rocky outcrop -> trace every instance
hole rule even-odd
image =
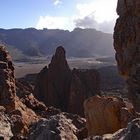
[[[100,92],[100,77],[98,71],[93,69],[89,70],[83,70],[73,69],[72,71],[72,75],[70,87],[69,94],[68,106],[67,111],[76,114],[80,114],[78,115],[84,116],[84,111],[83,104],[85,100],[86,99],[92,96],[98,94],[99,96]]]
[[[44,117],[43,113],[46,113],[48,109],[43,103],[38,101],[33,95],[33,90],[31,86],[27,83],[24,81],[20,80],[16,80],[16,89],[17,93],[16,94],[22,103],[35,112],[37,115],[41,116],[43,115]]]
[[[127,85],[128,92],[127,94],[129,98],[132,102],[136,110],[140,112],[140,19],[139,21],[140,15],[140,1],[138,0],[118,0],[117,12],[119,16],[119,17],[116,24],[114,34],[114,45],[116,52],[116,58],[118,65],[119,71],[124,78],[125,78]]]
[[[35,87],[34,92],[35,97],[42,101],[48,106],[53,106],[59,108],[63,111],[66,111],[71,113],[75,113],[84,116],[83,105],[84,100],[96,94],[100,94],[100,90],[99,86],[100,80],[99,73],[95,70],[76,70],[78,69],[70,70],[70,69],[67,63],[64,48],[60,46],[56,49],[56,53],[55,54],[52,58],[51,62],[48,67],[49,68],[46,67],[38,74]]]
[[[36,114],[36,112],[42,111],[42,112],[47,110],[46,106],[38,101],[34,97],[31,93],[31,89],[29,86],[22,84],[18,84],[18,87],[16,87],[15,80],[14,69],[13,65],[12,60],[8,52],[6,51],[5,46],[1,45],[0,48],[0,105],[4,107],[6,109],[6,113],[7,113],[9,117],[9,121],[11,125],[11,130],[14,136],[18,137],[25,136],[28,134],[28,129],[30,125],[31,124],[39,119],[41,113]]]
[[[102,135],[108,133],[113,133],[121,128],[122,128],[126,127],[128,122],[137,117],[137,115],[135,111],[130,106],[128,107],[122,99],[118,97],[96,96],[95,96],[86,100],[84,104],[85,114],[85,115],[87,122],[88,135],[90,136],[95,135]]]
[[[9,54],[6,50],[4,46],[0,45],[0,105],[4,106],[8,111],[11,111],[15,109],[15,96],[16,92],[15,87],[15,80],[14,69],[13,65],[12,60]]]
[[[36,81],[35,91],[34,94],[38,99],[42,101],[48,106],[52,106],[60,108],[63,110],[66,110],[66,105],[68,98],[67,94],[68,94],[70,80],[71,74],[70,69],[68,65],[66,60],[65,51],[63,47],[58,47],[55,54],[52,58],[51,63],[50,63],[48,68],[46,67],[40,72]]]
[[[138,118],[136,119],[135,119],[127,125],[127,127],[123,129],[118,130],[118,131],[113,134],[105,134],[104,136],[100,136],[90,137],[86,139],[83,140],[139,140],[140,138],[140,119]]]
[[[3,140],[10,140],[11,138],[12,136],[13,138],[13,134],[11,129],[10,118],[8,116],[7,114],[6,116],[5,109],[3,106],[0,106],[0,139]]]
[[[0,47],[0,52],[0,105],[4,105],[0,109],[0,139],[11,139],[15,140],[22,139],[28,139],[44,139],[44,134],[48,138],[52,139],[52,137],[57,138],[63,138],[74,139],[85,138],[87,135],[87,131],[85,127],[85,119],[80,118],[79,116],[66,113],[62,113],[59,109],[52,107],[47,107],[41,102],[36,99],[33,94],[32,86],[23,80],[15,80],[14,73],[14,68],[9,54],[4,47]],[[51,83],[50,86],[55,85],[53,86],[61,92],[66,94],[66,90],[63,89],[62,85],[65,86],[65,80],[69,80],[64,78],[67,75],[62,75],[62,79],[60,79],[61,75],[58,79],[55,79],[57,75],[53,66],[52,65],[59,69],[61,74],[67,70],[71,73],[69,68],[65,59],[64,62],[66,64],[58,63],[55,64],[54,60],[58,61],[59,56],[62,63],[65,52],[62,47],[59,48],[60,52],[57,49],[57,54],[52,59],[53,64],[49,66],[50,68],[50,72],[51,74],[47,77],[55,78],[53,79],[57,81]],[[67,96],[60,98],[61,103],[60,108]],[[29,129],[33,124],[33,130],[32,128],[29,134]],[[54,89],[50,88],[49,91],[54,91]],[[62,68],[61,64],[67,66]],[[44,132],[47,130],[46,135]],[[62,56],[58,53],[62,53]],[[52,92],[55,93],[57,92]]]
[[[30,132],[31,132],[29,136],[29,140],[46,140],[44,139],[51,140],[60,140],[64,139],[69,140],[78,140],[79,136],[79,132],[85,127],[85,119],[80,118],[79,116],[66,113],[61,113],[59,114],[51,117],[47,120],[48,119],[42,119],[40,120],[36,123],[32,125]]]

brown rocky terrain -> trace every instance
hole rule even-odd
[[[100,94],[100,79],[98,71],[94,70],[78,70],[76,69],[70,70],[66,60],[65,52],[64,48],[60,46],[56,49],[56,53],[55,54],[52,58],[51,62],[48,67],[44,67],[44,69],[38,74],[35,87],[34,92],[35,97],[42,101],[48,106],[53,106],[59,108],[63,111],[66,111],[72,113],[78,114],[83,116],[84,115],[83,104],[84,100],[94,95],[99,94]]]
[[[139,116],[138,115],[134,110],[132,106],[128,106],[128,103],[125,103],[122,98],[116,97],[102,96],[102,97],[97,95],[86,100],[84,104],[85,114],[87,127],[89,136],[96,135],[102,135],[108,133],[113,133],[118,130],[127,126],[128,122],[133,121],[131,120],[135,118]]]
[[[125,105],[123,101],[117,98],[108,98],[96,96],[88,99],[85,102],[85,114],[87,121],[88,134],[91,136],[97,134],[101,135],[107,133],[114,133],[117,129],[125,127],[129,121],[131,121],[126,128],[118,130],[115,134],[107,134],[103,136],[96,136],[90,137],[87,139],[100,140],[139,140],[140,138],[139,131],[140,133],[139,126],[140,128],[139,114],[134,111],[135,110],[139,112],[140,110],[140,100],[139,96],[140,92],[140,66],[139,68],[140,62],[140,50],[139,52],[140,46],[139,44],[140,40],[140,22],[139,18],[140,14],[140,2],[135,0],[118,0],[117,12],[119,16],[116,23],[114,34],[114,47],[116,51],[116,58],[120,74],[122,75],[126,82],[127,90],[127,95],[129,99],[132,103],[135,108],[133,109]]]
[[[140,120],[138,117],[136,120],[135,118],[132,122],[128,123],[127,127],[119,130],[116,132],[112,134],[106,134],[102,136],[95,136],[84,139],[85,140],[139,140],[140,138]]]
[[[24,80],[15,80],[14,68],[13,65],[12,60],[9,54],[6,50],[4,46],[0,46],[0,139],[13,140],[27,140],[25,139],[34,140],[76,140],[90,139],[97,140],[140,140],[140,114],[136,112],[140,110],[139,96],[140,88],[140,70],[139,39],[140,29],[139,31],[140,2],[135,0],[118,0],[117,12],[119,16],[115,27],[114,38],[114,44],[116,52],[116,57],[119,71],[126,81],[127,87],[127,95],[134,106],[122,98],[113,96],[100,96],[100,78],[99,73],[95,70],[78,70],[76,69],[70,70],[66,60],[65,51],[63,47],[58,47],[49,66],[44,68],[38,75],[36,81],[35,89]],[[85,119],[75,114],[83,115],[83,103],[84,101]],[[61,111],[66,111],[72,113],[65,113]],[[94,136],[99,135],[101,136]]]
[[[2,106],[0,106],[0,139],[5,139],[3,140],[7,139],[11,139],[9,138],[13,137],[12,131],[11,128],[10,120],[7,114],[6,113],[5,108]]]
[[[15,108],[15,92],[16,94],[15,84],[14,67],[13,68],[12,60],[9,54],[2,45],[0,48],[0,105],[4,105],[7,110],[10,111],[14,110]]]
[[[1,81],[0,85],[1,89],[0,96],[0,101],[1,105],[0,110],[0,139],[12,140],[33,139],[43,139],[47,138],[52,139],[52,137],[61,139],[65,138],[72,139],[74,138],[77,139],[81,138],[82,139],[86,137],[87,135],[87,131],[85,127],[85,119],[82,118],[77,115],[70,114],[66,113],[61,113],[61,110],[53,107],[46,107],[43,103],[38,101],[33,95],[33,91],[32,86],[31,86],[27,83],[25,81],[19,80],[15,80],[14,73],[14,68],[12,63],[12,59],[10,57],[9,53],[6,51],[4,46],[1,46],[0,49],[1,65],[0,69],[2,74],[0,75]],[[45,138],[43,137],[45,131],[49,132],[45,134]]]
[[[116,52],[116,59],[118,64],[118,68],[120,73],[124,78],[126,81],[127,88],[128,92],[127,93],[128,97],[133,104],[136,110],[139,111],[140,111],[140,19],[139,21],[140,15],[140,1],[138,0],[118,0],[117,12],[119,16],[119,17],[117,20],[114,33],[114,45]]]
[[[84,135],[82,136],[84,137],[80,137],[83,135],[79,135],[83,130],[85,127],[85,119],[81,118],[77,115],[74,115],[66,113],[62,113],[52,116],[48,119],[41,119],[31,127],[31,132],[29,136],[29,139],[32,140],[64,140],[76,140],[85,138],[86,134],[86,131]]]

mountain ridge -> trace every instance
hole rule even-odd
[[[56,29],[46,29],[38,30],[34,28],[30,28],[22,29],[18,28],[12,29],[4,29],[0,28],[0,42],[4,43],[12,50],[16,49],[16,50],[24,55],[29,56],[37,56],[48,55],[53,54],[56,47],[60,45],[65,46],[66,51],[68,52],[68,56],[79,57],[91,57],[95,55],[113,55],[113,43],[112,34],[104,33],[100,31],[98,31],[94,29],[86,29],[76,28],[72,31]]]

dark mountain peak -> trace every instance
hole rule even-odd
[[[69,70],[69,67],[66,59],[65,50],[62,46],[58,46],[60,47],[57,47],[55,54],[52,58],[50,65],[49,63],[49,68],[52,69],[57,69],[58,70],[60,69],[63,70],[61,69],[65,70]]]
[[[62,46],[58,46],[60,47],[57,47],[56,51],[55,56],[61,58],[59,57],[66,58],[65,54],[65,50]]]

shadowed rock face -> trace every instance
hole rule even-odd
[[[0,105],[4,106],[8,111],[11,111],[15,109],[15,96],[16,92],[15,87],[15,80],[14,69],[13,65],[12,60],[9,54],[5,49],[4,46],[0,46]]]
[[[83,104],[85,100],[86,99],[94,95],[100,94],[100,78],[99,73],[98,71],[93,69],[89,70],[81,70],[75,69],[73,70],[72,71],[72,77],[70,86],[69,95],[68,106],[67,111],[75,114],[79,114],[83,116],[84,116],[84,111]]]
[[[67,63],[64,48],[60,46],[56,50],[56,52],[54,56],[53,56],[48,68],[46,67],[38,74],[34,91],[34,95],[40,100],[44,102],[47,106],[52,106],[57,107],[64,111],[66,111],[77,114],[84,116],[83,104],[84,100],[96,94],[100,94],[100,90],[99,86],[100,80],[99,73],[95,70],[77,70],[75,69],[71,71]]]
[[[128,94],[127,92],[129,98],[132,102],[136,110],[140,112],[140,1],[138,0],[118,0],[117,12],[119,16],[119,17],[117,20],[114,33],[114,45],[116,52],[116,58],[118,65],[118,67],[119,71],[126,81],[128,92]]]
[[[70,83],[71,73],[71,72],[68,65],[66,60],[65,51],[63,47],[58,47],[55,54],[52,58],[51,63],[50,63],[48,68],[46,67],[40,72],[37,78],[35,89],[35,95],[38,99],[42,101],[48,106],[53,106],[63,109],[61,110],[65,110],[66,109],[67,97],[68,92]]]

